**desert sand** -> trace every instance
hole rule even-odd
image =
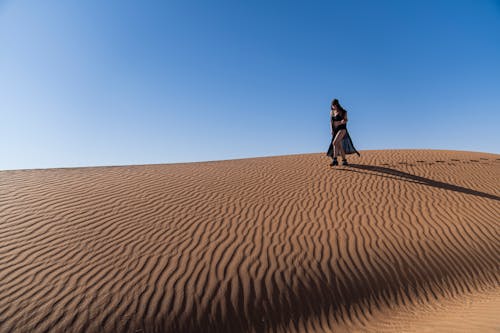
[[[0,332],[500,332],[499,258],[500,254],[500,155],[484,153],[432,150],[361,151],[361,157],[349,157],[352,166],[330,167],[328,158],[322,153],[194,163],[1,171],[0,176]]]

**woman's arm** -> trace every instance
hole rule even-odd
[[[342,124],[346,124],[348,120],[347,116],[347,112],[346,112],[342,121],[341,122]]]

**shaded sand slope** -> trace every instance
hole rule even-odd
[[[401,320],[406,322],[404,330],[411,330],[411,320],[420,325],[425,317],[431,328],[433,319],[426,307],[440,305],[441,313],[448,314],[455,333],[460,330],[460,313],[482,313],[489,318],[486,329],[498,329],[499,279],[500,155],[466,152],[421,150],[362,151],[362,156],[349,158],[353,166],[330,168],[324,153],[184,164],[7,171],[0,172],[0,331],[37,332],[165,332],[370,331],[402,331]],[[488,294],[488,302],[469,311],[460,305],[464,299],[484,298]]]

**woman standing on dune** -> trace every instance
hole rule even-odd
[[[339,103],[338,99],[334,99],[331,104],[330,117],[330,123],[332,136],[332,140],[326,154],[332,158],[331,166],[338,165],[337,157],[340,153],[342,157],[342,165],[348,165],[347,160],[345,155],[354,153],[359,154],[354,147],[351,139],[347,131],[346,124],[348,120],[347,116],[347,112]]]

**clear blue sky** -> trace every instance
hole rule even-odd
[[[186,162],[326,151],[329,140],[329,103],[336,96],[349,112],[349,129],[357,149],[424,148],[500,152],[500,2],[493,0],[400,0],[248,1],[238,0],[104,1],[98,0],[72,1],[0,1],[0,169],[36,168]]]

